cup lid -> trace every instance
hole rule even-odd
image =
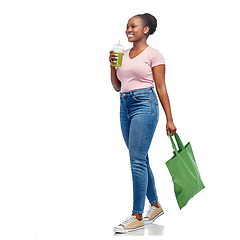
[[[119,52],[123,52],[124,50],[123,46],[121,45],[116,44],[112,47],[112,51]]]

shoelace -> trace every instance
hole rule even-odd
[[[147,219],[149,216],[150,218],[153,213],[155,209],[156,208],[154,208],[150,205],[149,209],[147,211],[147,216],[146,214]]]
[[[120,225],[124,225],[122,226],[126,227],[133,222],[136,218],[136,216],[129,216],[131,217],[127,217],[127,219]]]

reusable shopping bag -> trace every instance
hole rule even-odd
[[[177,133],[173,134],[177,143],[179,149],[178,151],[170,133],[170,137],[171,141],[174,151],[174,156],[169,160],[165,163],[171,175],[174,186],[175,195],[180,209],[181,209],[187,204],[189,200],[205,187],[201,179],[200,173],[195,160],[190,142],[189,141],[185,147]]]

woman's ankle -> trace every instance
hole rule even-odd
[[[157,208],[161,207],[160,206],[160,204],[158,202],[150,205],[153,206]]]
[[[143,220],[142,219],[142,214],[138,214],[132,213],[132,216],[136,216],[136,219],[139,221]]]

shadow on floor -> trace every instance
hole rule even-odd
[[[154,224],[147,224],[149,225],[145,225],[145,229],[143,229],[127,233],[115,233],[114,236],[162,236],[163,234],[164,228],[165,227],[160,225]]]

